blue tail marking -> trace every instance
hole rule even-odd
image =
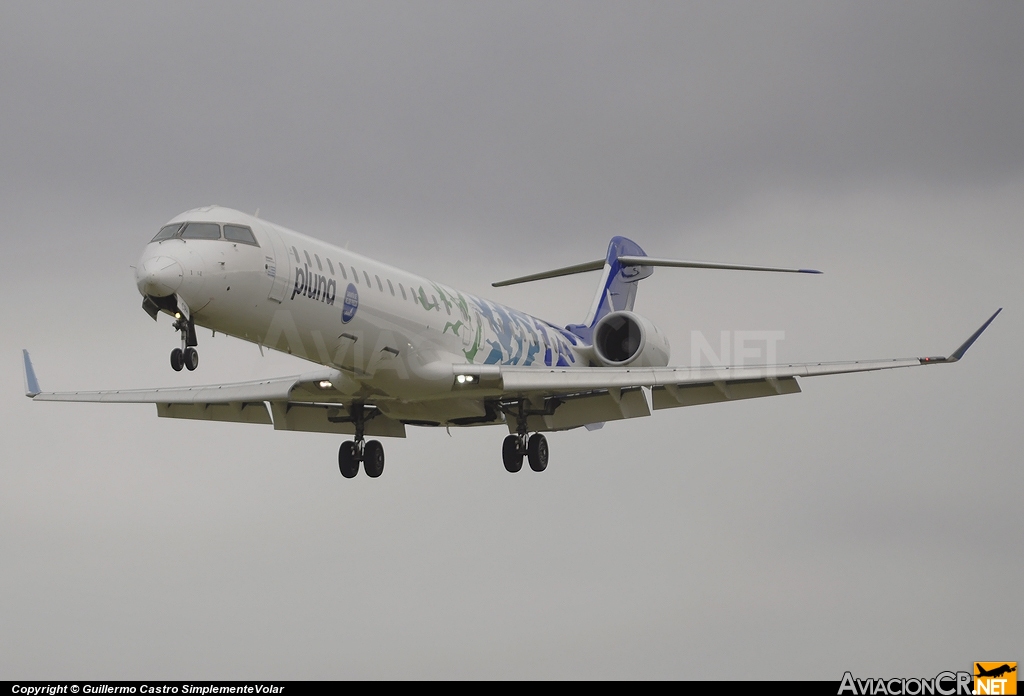
[[[592,335],[594,327],[598,321],[610,312],[633,310],[638,282],[653,273],[653,268],[648,266],[623,266],[619,263],[618,256],[648,256],[641,247],[628,238],[617,236],[612,238],[609,244],[601,282],[589,313],[583,324],[571,324],[565,328],[588,344],[592,343]]]

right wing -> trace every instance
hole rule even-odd
[[[42,392],[27,350],[23,350],[26,396],[38,401],[121,403],[155,403],[159,417],[253,423],[271,425],[276,429],[347,434],[354,434],[355,430],[348,408],[354,399],[347,391],[351,384],[350,379],[338,370],[324,369],[293,376],[254,381],[197,386],[148,389],[56,392]],[[405,425],[388,418],[371,405],[366,417],[365,434],[376,436],[405,437]]]

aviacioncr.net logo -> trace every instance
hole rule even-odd
[[[863,679],[855,678],[850,671],[844,673],[837,695],[850,694],[857,696],[874,696],[878,695],[899,696],[972,696],[972,676],[970,672],[962,671],[943,671],[933,678],[867,678]]]
[[[974,668],[975,686],[973,694],[980,696],[998,695],[1003,696],[1011,696],[1017,694],[1017,662],[974,662]]]

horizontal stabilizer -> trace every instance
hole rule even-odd
[[[492,283],[492,287],[502,287],[522,283],[593,271],[601,270],[605,264],[605,259],[599,259],[597,260],[583,263],[539,273],[532,274],[502,281]]]
[[[616,258],[622,267],[635,266],[689,268],[752,271],[815,274],[822,274],[820,270],[717,263],[658,258],[645,256],[621,255]],[[493,283],[492,287],[499,287],[600,270],[605,266],[606,260],[597,260],[518,277]]]
[[[643,256],[619,256],[618,260],[623,266],[636,265],[666,267],[753,271],[816,274],[821,274],[821,271],[810,269],[795,269],[789,268],[717,263],[656,258]]]

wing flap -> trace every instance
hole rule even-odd
[[[355,427],[348,413],[343,407],[332,405],[276,401],[271,403],[273,414],[273,423],[275,430],[282,430],[344,434],[350,435],[355,434]],[[364,435],[374,437],[395,437],[402,438],[406,437],[405,424],[386,417],[378,410],[373,410],[366,420],[364,427]]]
[[[235,422],[271,425],[272,421],[270,415],[264,402],[243,402],[222,404],[218,403],[187,404],[179,403],[157,403],[158,417],[229,422]]]
[[[733,383],[870,371],[922,365],[920,358],[903,359],[825,363],[802,363],[753,366],[634,368],[530,368],[502,367],[501,375],[504,392],[508,395],[545,393],[553,395],[615,388],[656,387],[712,384],[716,382]]]
[[[650,408],[641,388],[635,389],[602,391],[578,395],[563,399],[556,399],[552,402],[548,412],[542,413],[532,412],[527,415],[527,430],[538,432],[566,430],[596,423],[647,416],[651,415]],[[517,432],[518,421],[513,411],[507,421],[510,434]]]
[[[708,384],[668,385],[653,389],[653,408],[657,410],[745,399],[798,393],[802,390],[794,376],[785,378],[728,382],[715,382]]]

